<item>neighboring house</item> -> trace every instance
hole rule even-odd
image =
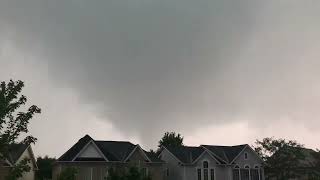
[[[249,145],[229,146],[220,146],[202,145],[198,147],[183,146],[181,147],[162,147],[159,158],[167,163],[168,168],[167,171],[168,180],[264,180],[263,162],[253,149]]]
[[[29,165],[31,169],[29,172],[26,172],[22,175],[24,176],[18,180],[34,180],[35,178],[35,171],[37,170],[37,166],[35,157],[32,150],[31,145],[21,144],[14,144],[9,147],[9,151],[8,156],[4,162],[0,164],[0,180],[4,180],[5,178],[8,174],[10,170],[10,168],[16,164],[17,164],[22,160],[26,158],[31,160],[30,161]]]
[[[76,168],[78,172],[76,180],[104,180],[108,176],[108,172],[111,168],[116,169],[120,169],[124,171],[128,170],[130,167],[134,166],[139,168],[145,176],[151,176],[153,180],[163,180],[165,173],[165,163],[156,157],[153,156],[142,149],[139,145],[135,145],[129,142],[115,141],[99,141],[92,139],[88,134],[82,138],[64,154],[59,158],[54,166],[53,171],[53,180],[57,180],[58,177],[62,170],[68,167]]]

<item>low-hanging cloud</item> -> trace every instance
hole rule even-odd
[[[75,89],[80,95],[82,102],[96,106],[102,119],[108,120],[123,133],[138,135],[144,142],[153,143],[165,130],[191,131],[211,124],[226,124],[238,121],[248,121],[258,127],[275,124],[283,118],[288,118],[295,122],[301,122],[311,128],[318,124],[320,99],[319,69],[320,64],[318,51],[320,47],[319,1],[303,1],[285,0],[255,1],[171,0],[112,0],[108,1],[60,0],[1,0],[0,5],[0,24],[3,28],[0,35],[0,41],[13,41],[22,52],[34,55],[40,61],[47,61],[50,79],[58,86],[65,86]]]

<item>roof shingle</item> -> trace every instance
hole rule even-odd
[[[10,145],[8,151],[9,149],[8,154],[8,159],[7,157],[8,161],[12,164],[15,164],[19,159],[21,156],[29,146],[29,145],[21,143],[19,144],[12,144]]]
[[[171,153],[183,163],[187,163],[186,164],[194,162],[205,150],[206,149],[210,152],[212,156],[213,156],[222,164],[231,163],[238,154],[247,146],[245,143],[244,145],[230,146],[222,146],[206,145],[202,145],[198,147],[187,146],[175,147],[166,147]]]
[[[228,163],[231,163],[236,157],[247,145],[248,144],[242,144],[244,145],[230,146],[225,146],[207,145],[201,145],[207,149],[219,158],[224,161]]]
[[[95,144],[103,154],[109,161],[116,161],[123,162],[130,154],[135,148],[137,145],[132,144],[131,142],[123,141],[98,141],[94,140],[88,135],[87,135],[82,138],[65,153],[57,160],[60,161],[72,161],[77,155],[89,142],[93,141]],[[160,162],[162,161],[155,157],[150,158],[150,154],[146,153],[149,158],[151,159],[152,162]],[[84,161],[91,161],[87,157]],[[81,161],[82,161],[84,160],[82,158]],[[93,160],[97,160],[95,159],[90,159]],[[101,160],[100,158],[99,161]]]

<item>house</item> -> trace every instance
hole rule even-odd
[[[253,149],[249,145],[245,144],[244,145],[232,146],[223,146],[203,145],[196,147],[187,146],[177,147],[168,147],[162,146],[159,158],[167,163],[167,172],[168,180],[264,180],[264,175],[263,162]]]
[[[129,142],[117,141],[100,141],[92,139],[89,135],[85,135],[65,153],[58,159],[53,168],[53,180],[57,180],[58,176],[64,169],[69,167],[76,168],[78,172],[76,178],[78,180],[104,180],[108,175],[110,169],[119,169],[126,172],[130,167],[134,166],[139,168],[145,176],[150,176],[154,180],[163,180],[165,173],[165,163],[156,157],[142,149],[138,144],[136,145]]]
[[[33,153],[31,145],[24,144],[20,143],[21,144],[13,144],[9,146],[9,149],[7,157],[4,162],[1,163],[0,168],[0,180],[4,180],[7,175],[12,167],[20,162],[25,158],[30,159],[30,161],[29,165],[31,169],[29,172],[25,172],[20,180],[34,180],[35,178],[35,171],[38,169],[37,166],[35,157]]]

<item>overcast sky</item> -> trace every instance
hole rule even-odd
[[[147,149],[156,147],[158,141],[165,131],[175,131],[183,134],[187,145],[211,144],[232,145],[245,143],[252,144],[255,139],[271,136],[295,139],[311,148],[319,148],[320,130],[320,70],[320,1],[316,0],[240,0],[66,0],[0,0],[0,80],[19,79],[27,83],[23,93],[28,96],[29,102],[42,108],[43,112],[30,123],[31,134],[40,139],[34,148],[37,155],[48,155],[58,157],[74,144],[82,136],[89,134],[94,138],[102,140],[128,140],[140,144]]]

